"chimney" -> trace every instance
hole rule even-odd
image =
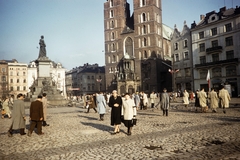
[[[205,15],[200,15],[200,20],[203,20],[205,17]]]

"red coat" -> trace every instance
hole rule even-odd
[[[37,101],[33,101],[31,104],[30,109],[30,116],[31,120],[38,121],[40,121],[40,118],[43,118],[43,103],[41,101],[35,100]]]

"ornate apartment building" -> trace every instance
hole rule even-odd
[[[161,0],[133,0],[133,14],[130,16],[130,4],[125,0],[107,0],[104,4],[104,17],[105,51],[105,62],[106,66],[105,70],[106,78],[106,89],[109,93],[116,88],[120,94],[128,92],[132,93],[136,91],[144,91],[148,92],[155,91],[160,91],[165,87],[171,89],[171,83],[163,85],[160,81],[164,81],[165,78],[171,79],[171,75],[161,77],[162,73],[167,73],[170,65],[162,70],[156,68],[156,65],[152,65],[148,60],[161,60],[157,63],[160,63],[164,61],[162,26],[162,17]],[[147,66],[148,71],[142,70],[143,66]],[[164,65],[170,62],[162,63]]]
[[[227,9],[224,7],[217,12],[215,11],[210,12],[205,15],[201,15],[201,19],[199,23],[193,23],[191,27],[192,37],[193,64],[194,72],[194,88],[197,89],[204,88],[208,91],[208,84],[206,80],[208,70],[210,71],[211,85],[214,88],[218,90],[221,84],[231,84],[231,89],[230,93],[233,97],[237,97],[240,93],[240,28],[240,9],[239,7]]]
[[[172,47],[173,63],[173,68],[171,72],[173,76],[173,90],[176,91],[182,91],[185,89],[193,91],[193,78],[192,57],[191,34],[190,29],[187,25],[185,21],[184,24],[183,28],[181,32],[178,30],[176,26],[175,25],[174,31],[171,38]]]

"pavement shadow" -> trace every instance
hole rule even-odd
[[[98,118],[88,116],[78,115],[78,117],[88,118],[86,119],[90,120],[98,120]]]
[[[240,117],[234,117],[230,116],[224,117],[226,116],[222,117],[224,116],[215,117],[211,116],[207,116],[206,118],[220,120],[220,121],[229,122],[240,122]]]
[[[103,124],[94,123],[86,122],[80,122],[84,125],[85,125],[93,127],[99,130],[111,132],[110,131],[114,130],[112,129],[114,128]]]

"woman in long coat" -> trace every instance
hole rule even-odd
[[[9,106],[9,98],[6,98],[4,101],[2,106],[4,107],[2,108],[5,112],[5,114],[7,114],[9,119],[10,117],[11,119],[11,112]],[[2,120],[4,117],[4,115],[2,115]]]
[[[229,103],[231,99],[229,93],[228,92],[224,87],[223,85],[222,88],[219,92],[219,97],[221,101],[221,106],[223,109],[223,113],[227,113],[226,112],[225,108],[229,108]]]
[[[210,106],[212,110],[212,112],[216,112],[215,113],[217,112],[216,109],[217,107],[218,109],[219,99],[217,93],[215,92],[213,88],[212,87],[211,93],[210,91],[208,97],[210,100]]]
[[[106,112],[106,102],[105,97],[104,97],[102,92],[99,92],[101,93],[97,95],[96,99],[97,105],[97,109],[100,116],[100,119],[98,120],[103,121],[104,119],[104,115]]]
[[[89,102],[88,101],[89,106],[86,113],[89,113],[89,111],[91,108],[94,109],[95,113],[97,113],[96,106],[96,102],[94,98],[95,94],[94,95],[90,95]]]
[[[123,102],[121,114],[123,116],[124,120],[124,124],[128,129],[127,134],[130,135],[132,134],[133,120],[134,116],[135,118],[137,113],[136,108],[136,106],[133,99],[131,99],[129,94],[127,92],[125,95],[125,99],[124,97]]]
[[[161,107],[161,108],[163,111],[163,117],[166,113],[166,116],[168,116],[168,110],[170,106],[170,98],[168,92],[167,94],[167,89],[165,88],[164,87],[163,92],[160,97]]]
[[[122,100],[123,99],[119,96],[118,95],[116,90],[115,89],[112,93],[112,97],[111,95],[109,99],[109,104],[107,105],[112,108],[111,111],[111,123],[112,127],[114,124],[115,128],[113,134],[119,133],[120,132],[121,116]]]
[[[189,103],[189,92],[188,94],[187,90],[184,90],[183,95],[183,105],[184,103],[185,107],[188,107]]]
[[[25,122],[26,124],[26,120],[25,109],[23,98],[24,100],[24,98],[22,94],[18,94],[17,99],[18,97],[18,99],[14,101],[13,106],[13,113],[12,117],[13,115],[12,123],[8,132],[8,136],[12,136],[12,130],[16,130],[20,129],[20,133],[21,135],[25,135],[26,133],[25,134],[24,130],[26,127]]]

